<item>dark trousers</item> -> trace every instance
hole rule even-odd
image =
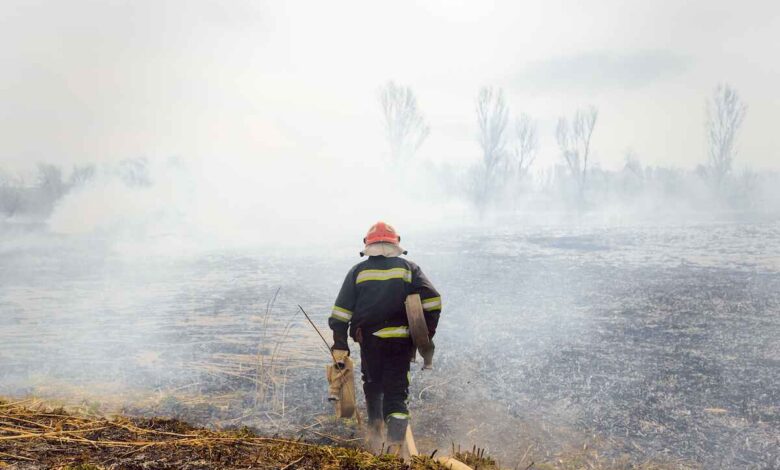
[[[403,421],[403,433],[408,419],[408,409],[407,404],[409,383],[410,355],[412,344],[410,338],[380,338],[366,333],[361,340],[361,368],[364,391],[367,403],[369,422],[387,421],[389,434],[402,423],[394,424],[394,422]],[[389,435],[390,440],[402,440],[404,435],[396,436]]]

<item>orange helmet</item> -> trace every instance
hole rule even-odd
[[[364,244],[369,245],[375,243],[385,242],[397,245],[400,243],[400,237],[392,226],[384,222],[380,221],[371,226],[363,240]]]

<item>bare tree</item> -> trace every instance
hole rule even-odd
[[[624,159],[624,166],[622,172],[622,189],[624,194],[636,195],[640,192],[644,185],[646,178],[645,171],[639,158],[634,150],[629,148],[625,150]]]
[[[733,160],[737,153],[736,144],[736,136],[746,114],[747,107],[741,101],[736,91],[728,85],[720,85],[716,87],[711,101],[707,102],[707,124],[709,148],[707,173],[717,189],[721,188],[727,176],[731,173]]]
[[[565,117],[560,117],[557,124],[556,133],[556,139],[562,155],[573,178],[577,187],[578,199],[582,202],[585,190],[592,134],[597,120],[598,112],[597,108],[591,106],[585,110],[581,109],[576,112],[570,123]]]
[[[495,170],[505,155],[506,138],[505,133],[508,121],[508,110],[502,90],[494,91],[492,87],[483,87],[479,93],[477,101],[477,117],[479,128],[478,141],[483,153],[483,165],[491,172]]]
[[[477,204],[483,210],[492,193],[496,191],[499,181],[499,171],[506,156],[506,132],[509,110],[506,104],[502,90],[495,91],[492,87],[483,87],[478,94],[476,110],[479,129],[478,136],[478,142],[482,150],[482,163],[475,175],[475,196]]]
[[[135,188],[144,188],[151,187],[153,182],[150,167],[149,160],[144,157],[138,157],[134,158],[128,158],[121,161],[115,170],[120,178],[127,186]]]
[[[46,204],[52,204],[64,194],[66,190],[65,184],[63,180],[63,176],[62,169],[56,165],[40,163],[37,168],[37,175],[39,188]]]
[[[51,164],[39,163],[37,166],[37,184],[35,189],[34,202],[30,208],[31,212],[37,213],[39,215],[45,215],[51,213],[57,201],[66,193],[67,189],[66,183],[63,179],[63,174],[62,170],[59,166]]]
[[[528,115],[523,113],[515,122],[515,145],[512,153],[514,158],[513,165],[513,169],[519,177],[523,177],[527,174],[528,169],[535,159],[538,151],[538,145],[537,126],[535,121]]]
[[[386,84],[380,92],[379,99],[382,108],[385,124],[387,137],[390,147],[391,158],[395,163],[413,156],[423,143],[430,133],[430,129],[418,107],[417,100],[411,88],[407,86],[399,86],[391,81]]]
[[[94,178],[96,169],[93,164],[87,164],[89,165],[74,166],[68,182],[69,187],[77,187],[82,186]]]
[[[0,172],[0,211],[7,217],[12,217],[21,210],[22,202],[22,194],[24,190],[24,180],[19,176],[13,176],[4,174]]]

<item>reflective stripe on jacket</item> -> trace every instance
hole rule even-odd
[[[350,334],[354,338],[356,329],[361,328],[364,334],[373,334],[381,338],[408,338],[409,334],[404,302],[407,295],[414,293],[420,294],[430,334],[435,332],[442,306],[441,298],[438,292],[416,264],[408,260],[398,257],[372,256],[353,267],[347,274],[332,310],[328,325],[334,331],[335,349],[347,349],[346,337],[348,329]]]

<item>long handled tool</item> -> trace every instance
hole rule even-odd
[[[324,336],[316,325],[302,307],[298,305],[301,311],[322,340],[329,352],[333,363],[326,367],[326,376],[330,385],[329,390],[329,400],[335,402],[335,409],[337,417],[348,418],[355,416],[359,424],[361,424],[361,419],[356,406],[353,364],[349,357],[344,357],[343,362],[337,361],[335,354]]]
[[[318,328],[305,311],[300,304],[297,305],[307,320],[317,333],[322,340],[330,354],[335,364],[336,361],[332,351],[331,347],[327,341]]]

